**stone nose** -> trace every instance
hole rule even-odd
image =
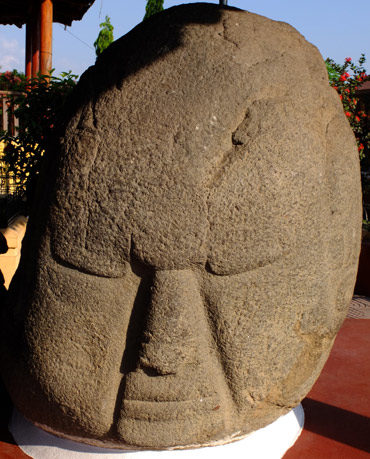
[[[150,310],[146,324],[139,361],[139,365],[142,369],[152,371],[154,375],[178,374],[185,366],[199,363],[199,354],[201,345],[202,324],[199,320],[199,314],[203,306],[198,284],[195,274],[189,270],[163,270],[155,272],[153,281]]]

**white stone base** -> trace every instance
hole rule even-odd
[[[295,442],[303,429],[304,419],[304,412],[301,404],[294,409],[267,426],[250,434],[244,438],[235,442],[222,445],[195,449],[163,451],[145,451],[115,450],[95,447],[60,438],[50,434],[38,428],[28,421],[18,412],[14,410],[9,429],[18,445],[23,451],[34,459],[112,459],[126,458],[135,459],[221,459],[227,458],[238,459],[280,459]]]

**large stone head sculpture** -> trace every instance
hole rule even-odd
[[[26,417],[48,431],[94,444],[156,448],[207,444],[240,436],[264,426],[299,403],[315,381],[327,357],[350,300],[355,278],[360,239],[361,203],[356,144],[335,91],[330,88],[321,54],[289,25],[235,9],[220,9],[217,5],[195,4],[172,8],[150,19],[113,44],[82,77],[73,97],[72,113],[55,156],[49,158],[26,240],[21,265],[11,287],[5,318],[3,374],[15,404]]]

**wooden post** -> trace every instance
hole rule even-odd
[[[36,77],[40,69],[40,6],[39,1],[35,0],[31,18],[32,24],[32,77]]]
[[[30,20],[29,19],[26,25],[26,53],[25,68],[25,72],[27,80],[31,80],[30,79],[32,75],[32,21]]]
[[[9,126],[8,113],[7,98],[5,94],[4,93],[2,99],[1,97],[2,109],[2,129],[4,130],[8,130]]]
[[[40,17],[40,72],[43,76],[51,72],[52,66],[52,36],[53,14],[53,4],[52,0],[41,0]]]

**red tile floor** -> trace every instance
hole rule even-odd
[[[347,318],[339,332],[329,358],[319,378],[306,398],[302,402],[305,413],[305,423],[303,432],[293,447],[285,454],[284,459],[351,459],[370,458],[370,319],[361,319]]]
[[[318,380],[307,397],[302,402],[306,415],[304,430],[294,446],[285,454],[284,459],[370,459],[370,300],[362,297],[353,300],[350,310],[349,316],[345,321],[337,337],[331,354]],[[29,458],[15,444],[7,428],[11,407],[4,390],[0,388],[1,399],[0,428],[0,459],[22,459]]]

